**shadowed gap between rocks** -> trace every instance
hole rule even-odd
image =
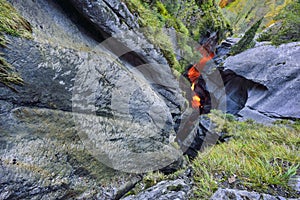
[[[116,39],[111,39],[112,35],[109,33],[105,32],[102,28],[98,26],[89,19],[76,8],[74,7],[73,3],[69,0],[62,1],[56,0],[55,0],[55,3],[59,5],[75,24],[82,30],[95,40],[100,43],[106,48],[117,55],[118,55],[118,52],[129,52],[120,56],[119,59],[120,59],[127,62],[133,66],[136,67],[147,63],[147,61],[141,56],[136,52],[132,50],[120,42]],[[110,38],[109,42],[107,43],[101,43],[104,41],[109,38]],[[109,5],[104,1],[107,6],[111,8],[111,6]],[[120,15],[119,14],[115,12],[114,13],[118,16]]]
[[[231,114],[236,115],[245,107],[249,97],[250,97],[249,93],[256,94],[258,93],[262,96],[268,90],[266,86],[262,85],[263,84],[256,83],[243,77],[238,75],[231,70],[220,68],[219,67],[219,71],[224,82],[225,89],[226,95],[226,101],[227,103],[226,112]]]
[[[222,68],[218,68],[218,70],[224,83],[226,96],[226,112],[235,115],[239,117],[239,113],[247,104],[249,97],[254,97],[261,98],[265,95],[268,90],[266,86],[252,81],[238,75],[232,71],[227,69],[225,70]],[[192,142],[188,146],[184,143],[180,142],[186,138],[176,138],[180,145],[186,148],[185,154],[189,156],[192,160],[197,156],[199,151],[202,151],[209,146],[213,145],[217,142],[222,142],[222,138],[224,137],[223,133],[217,133],[215,132],[210,120],[206,115],[198,114],[198,117],[194,115],[194,119],[199,118],[199,125],[196,127],[188,126],[185,128],[190,129],[185,131],[190,133],[189,137],[193,138]],[[213,94],[210,94],[212,101],[215,101]]]

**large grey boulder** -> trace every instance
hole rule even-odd
[[[122,60],[128,62],[133,66],[132,70],[139,71],[152,87],[165,101],[168,105],[173,116],[178,118],[181,112],[181,107],[183,107],[184,99],[181,95],[177,82],[178,83],[160,50],[156,48],[153,44],[149,43],[148,39],[143,35],[144,29],[139,28],[137,22],[138,18],[130,13],[127,7],[123,2],[116,0],[100,0],[96,1],[88,0],[71,0],[65,5],[74,7],[76,11],[92,25],[97,33],[102,36],[103,39],[108,39],[101,43],[101,45],[110,50]]]
[[[290,43],[288,44],[284,44],[278,47],[269,45],[257,45],[257,47],[253,48],[234,56],[228,57],[224,62],[221,72],[223,76],[226,88],[228,101],[227,109],[232,113],[245,118],[252,118],[262,122],[269,122],[277,118],[288,119],[300,119],[300,104],[298,100],[300,96],[299,92],[300,88],[300,47],[299,43]]]
[[[99,117],[81,117],[74,116],[79,129],[94,130],[88,133],[89,139],[85,142],[89,142],[92,140],[108,144],[110,139],[116,146],[115,151],[120,151],[119,145],[129,145],[133,152],[155,151],[160,149],[159,144],[170,144],[175,135],[172,118],[169,109],[165,103],[149,85],[146,81],[138,78],[118,62],[118,60],[111,60],[109,54],[102,53],[84,52],[58,47],[54,47],[16,38],[10,38],[12,43],[8,49],[4,49],[5,54],[9,55],[6,59],[10,62],[14,61],[14,65],[22,76],[26,84],[25,87],[18,87],[18,93],[14,93],[8,89],[2,89],[0,95],[2,100],[10,101],[17,106],[25,106],[56,109],[78,113],[82,113]],[[108,134],[106,129],[101,128],[104,126],[111,126],[115,129],[112,133]],[[96,122],[100,117],[113,118],[113,120],[104,121],[100,119],[99,126]],[[98,139],[92,139],[90,134],[97,134]],[[148,170],[140,164],[139,169]],[[109,154],[113,155],[112,148]]]
[[[132,182],[132,175],[112,170],[115,169],[127,172],[141,172],[161,168],[177,160],[181,153],[170,145],[175,136],[171,114],[166,104],[148,84],[134,77],[132,73],[111,61],[105,56],[99,58],[98,54],[51,46],[18,38],[10,38],[11,44],[8,49],[4,50],[7,60],[14,65],[23,78],[26,84],[22,87],[17,87],[18,93],[2,87],[0,92],[1,104],[1,115],[0,119],[1,129],[1,148],[0,153],[2,165],[1,170],[1,191],[2,199],[16,198],[45,199],[65,198],[69,195],[85,198],[113,198],[123,190],[118,190],[119,183],[128,184]],[[73,183],[91,173],[96,175],[86,180],[90,184],[81,183],[77,184]],[[114,188],[111,192],[105,193],[110,188],[97,186],[109,184]],[[105,177],[111,178],[115,177],[116,182],[109,180],[105,182]],[[93,168],[87,167],[93,163],[101,169]],[[91,191],[92,185],[97,185],[96,189]],[[55,155],[60,156],[54,161]]]
[[[109,167],[102,160],[95,157],[91,151],[88,151],[80,137],[71,113],[57,110],[36,108],[18,107],[11,109],[13,105],[9,105],[5,102],[0,105],[7,105],[1,109],[0,120],[0,161],[1,165],[0,170],[0,199],[89,199],[112,199],[123,194],[137,183],[142,178],[137,175],[130,174],[115,170]]]
[[[142,74],[142,78],[146,80],[149,84],[168,105],[171,112],[174,117],[178,118],[185,100],[182,96],[178,83],[161,51],[158,49],[145,38],[137,23],[137,18],[129,12],[125,4],[120,1],[105,1],[101,0],[95,1],[85,0],[53,1],[43,0],[41,1],[32,1],[28,2],[20,1],[10,1],[25,18],[30,22],[33,27],[34,33],[34,39],[42,43],[50,43],[59,46],[84,50],[101,51],[108,51],[113,53],[114,58],[120,58],[124,65],[128,69]]]

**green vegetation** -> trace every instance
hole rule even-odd
[[[17,13],[15,9],[8,3],[4,0],[0,0],[0,47],[4,48],[7,42],[5,38],[4,33],[7,34],[14,36],[20,36],[30,38],[31,28],[29,23]],[[16,72],[15,74],[13,67],[8,63],[5,60],[2,53],[0,51],[0,82],[13,90],[14,90],[13,84],[14,85],[21,85],[23,84],[23,80],[19,76]]]
[[[2,56],[0,53],[0,83],[4,84],[5,85],[15,91],[14,86],[13,88],[12,84],[18,85],[22,85],[23,83],[23,82],[22,78],[18,77],[20,76],[14,72],[12,66],[8,64]]]
[[[292,0],[217,0],[217,2],[222,8],[222,12],[224,16],[228,19],[232,26],[234,34],[238,35],[243,33],[257,21],[262,18],[264,18],[262,25],[262,29],[271,25],[274,21],[274,17],[278,15],[284,7],[294,1]]]
[[[164,180],[169,179],[169,177],[158,171],[154,172],[149,172],[143,177],[142,181],[138,183],[135,187],[126,194],[124,196],[135,195],[141,192],[142,191],[147,189],[151,187],[159,182]]]
[[[164,27],[167,20],[171,23],[171,22],[176,24],[169,14],[166,10],[163,4],[159,2],[150,4],[139,0],[126,0],[125,2],[131,11],[133,13],[137,13],[139,16],[139,23],[143,29],[145,35],[149,40],[153,44],[159,49],[160,49],[168,61],[168,63],[174,68],[181,71],[181,68],[176,58],[172,45],[170,38],[164,33],[162,28]]]
[[[232,30],[230,23],[228,22],[226,18],[224,18],[220,9],[217,5],[215,0],[201,0],[203,1],[199,1],[198,5],[199,5],[203,13],[204,14],[199,14],[198,21],[196,22],[198,27],[199,27],[199,36],[200,38],[206,34],[208,32],[217,32],[219,41],[223,40],[229,34],[231,34]]]
[[[144,176],[141,182],[137,183],[137,185],[124,196],[135,195],[153,186],[162,181],[167,180],[173,180],[178,179],[178,178],[183,176],[183,175],[187,169],[187,166],[184,167],[173,173],[166,175],[161,172],[157,171],[153,172],[149,172],[146,174]],[[181,188],[175,187],[174,188],[170,188],[170,190],[176,190]],[[186,156],[186,160],[188,159]]]
[[[224,121],[224,117],[221,113],[214,111],[208,116],[219,125],[219,130],[227,131],[228,134],[232,135],[232,139],[226,143],[219,144],[199,154],[192,164],[194,171],[194,178],[195,186],[194,193],[196,199],[208,199],[218,187],[225,187],[252,190],[276,195],[281,191],[286,191],[290,197],[299,197],[296,192],[288,186],[288,181],[291,176],[296,174],[300,161],[300,157],[299,153],[300,147],[300,139],[299,135],[300,125],[299,121],[293,124],[286,121],[281,121],[272,126],[266,126],[257,124],[250,120],[245,122],[239,122],[232,120],[228,121]]]
[[[235,55],[244,51],[255,46],[255,42],[253,40],[255,36],[256,32],[261,24],[263,19],[261,19],[255,23],[245,34],[237,44],[232,47],[231,51],[231,55]]]
[[[300,1],[294,1],[286,6],[275,18],[274,16],[275,24],[274,23],[272,27],[269,27],[266,31],[262,32],[262,33],[258,39],[260,41],[271,41],[274,45],[278,45],[291,42],[300,41],[300,36],[299,32],[300,28]]]
[[[165,175],[159,172],[150,172],[146,174],[141,182],[137,184],[135,188],[126,194],[129,195],[134,195],[164,180],[173,180],[182,177],[188,167],[192,166],[194,172],[193,175],[194,182],[193,195],[193,199],[209,199],[214,192],[220,187],[227,188],[234,188],[274,195],[279,195],[298,199],[300,195],[288,185],[288,180],[295,174],[299,175],[300,167],[300,121],[291,122],[286,120],[276,121],[273,125],[267,126],[255,123],[252,119],[244,122],[237,121],[233,115],[228,114],[224,114],[220,111],[213,110],[208,116],[215,124],[215,132],[225,132],[227,137],[231,137],[229,141],[224,143],[219,143],[199,153],[195,159],[186,163],[185,167],[171,174]]]
[[[224,19],[215,5],[215,2],[211,0],[198,1],[194,0],[190,1],[185,0],[165,1],[152,1],[130,0],[125,0],[125,2],[132,13],[138,14],[139,23],[143,30],[145,35],[149,40],[152,43],[161,50],[171,67],[177,71],[182,72],[187,64],[191,64],[189,62],[195,61],[199,59],[199,55],[190,44],[192,40],[197,41],[209,32],[217,32],[219,37],[219,41],[223,40],[226,32],[231,29],[229,25]],[[165,32],[165,28],[174,28],[177,34],[177,42],[176,51],[179,50],[183,54],[185,59],[177,60],[171,39]]]

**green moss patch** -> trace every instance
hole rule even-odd
[[[234,188],[258,191],[259,192],[290,197],[299,198],[300,196],[288,186],[288,181],[290,177],[296,174],[300,166],[300,158],[299,149],[300,151],[299,123],[292,124],[288,122],[285,124],[281,123],[271,126],[266,126],[249,121],[244,122],[230,121],[224,122],[224,116],[216,111],[209,115],[213,121],[217,121],[221,129],[225,128],[228,133],[234,137],[228,142],[217,145],[200,153],[193,163],[195,188],[194,193],[196,199],[208,199],[216,191],[218,187]]]
[[[9,3],[4,0],[0,0],[0,47],[4,48],[7,42],[5,37],[4,34],[8,34],[14,36],[20,36],[28,38],[30,38],[31,34],[32,31],[29,23],[17,13],[15,9]],[[6,62],[5,58],[3,56],[2,52],[0,52],[0,83],[1,83],[14,90],[13,84],[14,85],[22,85],[23,81],[21,77],[15,72],[13,68],[10,64]]]

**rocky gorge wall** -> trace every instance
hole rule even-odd
[[[43,1],[9,1],[30,24],[32,28],[32,38],[28,39],[6,35],[7,47],[1,47],[4,57],[22,77],[25,86],[15,86],[16,92],[1,85],[0,97],[1,101],[1,187],[0,191],[1,199],[54,199],[77,198],[118,199],[141,179],[140,173],[161,169],[171,173],[182,165],[182,155],[194,140],[188,134],[198,129],[198,112],[188,107],[178,80],[173,73],[160,49],[154,47],[137,28],[136,17],[129,12],[125,4],[115,1]],[[176,143],[176,131],[182,133],[181,142],[182,150]],[[222,87],[212,83],[213,90],[223,92]],[[222,107],[223,101],[216,101],[216,107]],[[183,79],[183,84],[186,88],[190,87]]]
[[[141,176],[134,174],[164,167],[178,160],[181,156],[180,151],[171,145],[175,138],[174,117],[179,114],[183,101],[175,78],[161,53],[143,39],[141,34],[131,32],[132,36],[124,43],[132,46],[143,45],[135,48],[140,51],[134,54],[115,43],[107,46],[98,44],[108,35],[133,28],[119,18],[118,13],[126,12],[130,21],[134,17],[127,11],[125,5],[118,8],[119,4],[111,4],[101,0],[101,6],[92,1],[85,7],[102,8],[106,9],[93,9],[87,12],[93,20],[89,21],[91,29],[84,29],[78,19],[76,8],[81,8],[79,3],[84,1],[73,2],[74,10],[64,10],[66,5],[60,5],[54,2],[46,1],[11,1],[12,5],[30,22],[33,30],[33,40],[6,36],[9,41],[8,47],[2,49],[8,62],[12,64],[24,80],[24,87],[16,86],[17,93],[5,87],[1,87],[0,97],[1,101],[1,199],[62,199],[74,197],[81,199],[92,198],[104,199],[119,198],[139,180]],[[140,60],[146,63],[152,61],[161,67],[151,71],[148,76],[143,76],[133,68],[135,63],[141,64]],[[119,47],[120,52],[115,54],[108,47]],[[128,42],[140,36],[143,43]],[[122,59],[118,58],[127,53]],[[132,22],[133,27],[138,25]],[[99,14],[92,11],[103,12]],[[111,23],[106,25],[103,21]]]
[[[32,26],[32,40],[6,35],[8,42],[7,48],[0,47],[7,62],[13,65],[24,80],[24,86],[16,86],[17,93],[1,85],[0,96],[0,164],[0,199],[119,199],[139,181],[143,173],[159,169],[169,173],[179,168],[183,161],[183,152],[194,158],[199,150],[216,143],[221,135],[213,130],[210,121],[204,116],[199,117],[199,113],[191,108],[184,95],[190,88],[189,82],[176,77],[161,49],[155,47],[139,30],[138,17],[131,13],[124,3],[117,1],[98,1],[82,0],[54,1],[47,0],[33,1],[18,1],[9,1]],[[244,119],[250,118],[262,122],[268,122],[278,118],[289,119],[298,119],[299,63],[299,43],[293,43],[276,47],[260,43],[254,48],[237,55],[228,57],[217,66],[214,61],[208,62],[203,72],[212,101],[213,108],[227,111]],[[189,179],[161,183],[164,192],[159,193],[155,198],[165,197],[187,199],[190,192]],[[137,199],[145,198],[142,192]],[[182,187],[182,191],[176,191],[177,186]]]

